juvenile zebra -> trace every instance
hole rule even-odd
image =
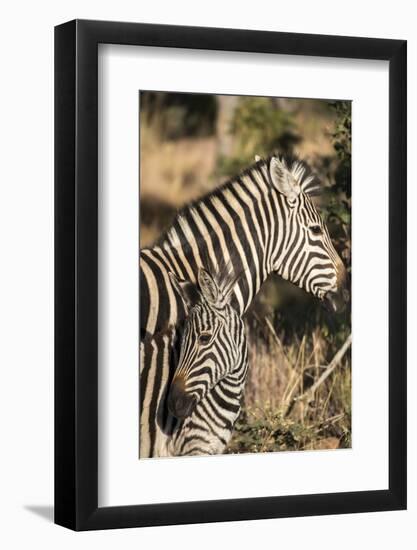
[[[176,368],[177,358],[175,351],[181,344],[179,332],[188,310],[187,304],[169,275],[170,271],[179,279],[196,283],[199,271],[207,257],[213,266],[232,262],[234,271],[243,273],[230,295],[230,303],[239,314],[243,315],[269,274],[274,272],[334,307],[334,297],[342,286],[345,272],[342,262],[333,246],[327,229],[309,195],[315,184],[311,175],[306,176],[306,168],[298,161],[289,166],[283,159],[273,157],[266,160],[261,160],[238,176],[183,210],[176,218],[172,226],[154,247],[140,250],[140,297],[141,333],[140,366],[140,457],[159,456],[166,452],[166,440],[171,437],[175,421],[166,406],[167,391]]]
[[[244,323],[238,311],[229,303],[235,282],[222,276],[222,272],[216,272],[216,278],[203,268],[199,269],[198,276],[198,290],[193,284],[178,280],[175,275],[171,275],[172,281],[184,298],[190,308],[182,334],[180,356],[168,394],[167,401],[168,409],[173,416],[181,421],[168,443],[167,453],[175,455],[218,454],[222,453],[230,439],[236,419],[239,416],[248,367],[248,350]]]

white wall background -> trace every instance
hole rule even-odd
[[[417,202],[415,155],[417,148],[416,102],[417,92],[417,44],[413,3],[406,0],[394,2],[346,2],[340,5],[331,0],[284,2],[259,0],[255,3],[211,1],[199,2],[153,0],[148,3],[123,0],[17,1],[3,5],[1,33],[0,137],[1,141],[0,182],[0,236],[1,250],[0,289],[0,425],[1,443],[0,466],[0,545],[5,548],[43,547],[48,549],[99,546],[103,548],[158,548],[168,544],[171,549],[226,547],[227,543],[240,548],[273,547],[353,549],[371,543],[374,548],[413,548],[417,539],[415,524],[417,520],[416,461],[416,352],[414,342],[417,326],[415,285],[409,289],[409,511],[402,512],[205,525],[168,527],[76,534],[52,524],[53,472],[53,26],[76,17],[81,18],[243,28],[314,33],[371,36],[408,39],[409,67],[409,281],[417,280],[416,244],[417,224],[414,208]]]

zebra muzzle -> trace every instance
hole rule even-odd
[[[324,304],[325,308],[330,312],[333,313],[337,312],[338,308],[337,297],[336,293],[332,292],[327,292],[324,298]]]
[[[185,391],[184,382],[181,380],[173,380],[169,391],[167,403],[169,412],[178,419],[183,420],[191,414],[197,404],[197,400],[195,396],[190,394]]]
[[[323,298],[323,304],[326,310],[330,312],[330,313],[334,313],[342,311],[345,307],[349,297],[349,295],[346,289],[341,289],[337,291],[331,291],[327,292]]]

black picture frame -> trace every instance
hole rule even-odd
[[[406,41],[212,28],[204,28],[96,21],[76,20],[55,27],[55,523],[76,530],[84,530],[332,514],[406,509],[406,111]],[[97,308],[98,304],[98,43],[212,50],[380,60],[389,61],[389,476],[389,489],[328,494],[315,494],[98,508],[98,393]]]

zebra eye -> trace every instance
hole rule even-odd
[[[211,333],[201,333],[199,337],[199,344],[204,345],[208,344],[210,342],[211,338]]]
[[[310,229],[314,235],[321,235],[323,233],[322,228],[318,225],[314,225],[310,227]]]

